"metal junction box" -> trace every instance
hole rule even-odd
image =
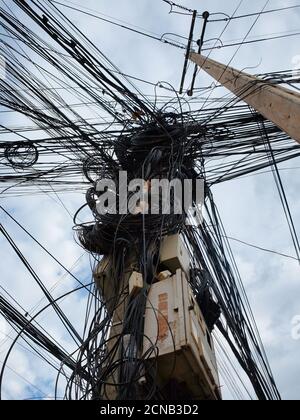
[[[177,269],[181,269],[187,274],[189,274],[190,264],[190,257],[187,249],[180,235],[176,234],[177,235],[166,236],[162,241],[160,252],[160,261],[163,266],[175,274]]]
[[[145,316],[144,353],[156,346],[156,351],[151,352],[151,358],[157,357],[158,386],[163,389],[170,380],[175,381],[181,386],[188,390],[193,399],[206,400],[217,400],[221,399],[218,371],[212,337],[207,328],[200,309],[195,300],[185,275],[183,271],[179,269],[174,276],[153,285],[150,290]]]

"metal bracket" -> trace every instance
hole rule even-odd
[[[198,50],[198,54],[200,54],[204,43],[204,38],[207,26],[209,15],[210,17],[210,13],[207,11],[205,11],[202,16],[204,20],[201,36],[197,43],[199,47]],[[193,96],[194,89],[195,83],[196,78],[198,69],[198,65],[195,65],[195,67],[192,81],[191,88],[188,92],[188,96]]]
[[[179,90],[179,94],[182,94],[183,92],[184,83],[186,75],[189,58],[189,57],[191,50],[191,46],[192,44],[194,31],[195,23],[197,15],[197,10],[194,10],[193,13],[192,17],[192,21],[190,31],[186,54],[185,59],[183,71],[180,88]]]

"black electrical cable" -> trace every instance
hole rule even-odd
[[[90,12],[85,11],[73,6],[67,5],[60,2],[54,0],[50,0],[51,2],[67,8],[95,18],[97,19],[111,24],[138,34],[146,37],[163,43],[181,49],[185,50],[186,48],[184,45],[173,42],[150,34],[124,25],[110,20],[96,15]]]
[[[114,384],[120,399],[146,398],[159,400],[168,398],[167,392],[157,388],[157,343],[144,335],[143,322],[148,292],[156,277],[159,266],[158,250],[163,237],[172,233],[181,233],[192,253],[194,275],[192,284],[194,295],[199,297],[208,284],[221,314],[220,321],[206,319],[210,328],[218,326],[231,352],[231,357],[238,362],[247,375],[258,398],[262,400],[280,398],[240,276],[210,190],[211,185],[237,178],[300,156],[300,147],[268,120],[263,122],[272,151],[272,159],[267,155],[265,138],[257,128],[262,118],[237,102],[223,97],[211,107],[193,108],[167,83],[160,83],[171,91],[169,99],[158,95],[156,91],[152,99],[137,90],[118,68],[52,2],[24,2],[13,0],[20,10],[48,36],[43,39],[38,31],[33,31],[25,18],[22,24],[15,14],[2,7],[0,11],[4,23],[3,29],[9,37],[0,43],[0,52],[8,56],[8,78],[0,81],[0,103],[5,109],[20,113],[33,122],[34,126],[21,122],[13,127],[5,124],[0,129],[0,165],[0,180],[4,187],[2,197],[42,194],[55,194],[88,190],[85,205],[75,214],[75,229],[80,245],[89,252],[95,277],[106,270],[111,283],[111,296],[107,296],[103,286],[83,287],[87,293],[82,343],[67,360],[76,356],[76,365],[71,365],[71,375],[65,373],[63,360],[58,373],[55,393],[58,398],[58,381],[65,380],[65,399],[107,399],[109,386]],[[101,197],[94,188],[97,180],[105,178],[117,180],[120,169],[127,171],[129,179],[142,178],[149,182],[156,177],[171,179],[204,177],[209,203],[206,207],[209,222],[195,229],[186,226],[186,215],[99,215],[96,210],[96,201]],[[222,361],[223,372],[236,397],[241,398],[248,387],[225,357]],[[144,286],[140,293],[129,299],[125,277],[129,266],[143,275]],[[262,75],[268,83],[292,83],[298,79],[291,71]],[[125,315],[119,331],[110,336],[112,314],[122,310]],[[78,103],[95,112],[94,120],[77,110]],[[31,321],[19,333],[31,335]],[[30,237],[38,243],[9,213],[2,208]],[[209,273],[205,284],[200,267]],[[82,208],[91,210],[88,222]],[[142,352],[145,339],[149,344],[149,350]],[[23,136],[21,141],[12,140],[12,135]],[[170,376],[174,371],[176,360],[174,355]],[[112,264],[105,267],[106,256]],[[125,83],[118,79],[117,74],[125,78]],[[67,100],[65,93],[71,94],[72,100]],[[38,339],[34,345],[43,344]]]

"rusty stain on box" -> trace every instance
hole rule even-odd
[[[168,314],[168,295],[167,293],[163,293],[158,296],[158,341],[163,341],[167,339],[168,338],[169,326],[168,319],[169,321]]]

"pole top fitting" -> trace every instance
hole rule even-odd
[[[208,11],[205,11],[202,15],[203,19],[207,19],[206,20],[209,18],[210,14]]]

